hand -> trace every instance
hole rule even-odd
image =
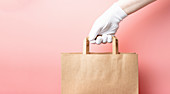
[[[119,26],[120,21],[128,15],[115,3],[116,4],[114,4],[102,15],[96,20],[89,34],[89,39],[90,43],[94,43],[99,44],[109,42],[109,43],[112,42],[112,36],[114,36]]]

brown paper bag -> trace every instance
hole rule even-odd
[[[112,45],[113,49],[112,53],[90,53],[89,50],[89,42],[87,38],[85,39],[84,44],[83,54],[81,53],[63,53],[61,57],[62,74],[61,85],[62,90],[62,94],[138,94],[138,55],[134,53],[119,53],[118,50],[118,42],[117,40],[114,36],[113,39]]]

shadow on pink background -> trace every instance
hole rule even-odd
[[[87,36],[96,18],[102,14],[105,10],[109,8],[115,0],[43,0],[0,0],[0,94],[61,94],[60,87],[61,71],[60,52],[81,52],[83,39]],[[166,0],[159,0],[129,16],[121,22],[120,27],[116,35],[119,40],[119,52],[135,52],[139,54],[139,72],[140,94],[170,94],[170,49],[170,1]],[[99,46],[92,46],[90,51],[102,52],[111,51],[111,45],[109,44]]]

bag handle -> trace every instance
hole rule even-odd
[[[112,38],[112,54],[118,54],[119,53],[118,50],[118,40],[114,35]],[[89,41],[87,36],[84,40],[83,45],[83,54],[89,54],[90,53],[89,50]]]

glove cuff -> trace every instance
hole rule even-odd
[[[124,19],[127,15],[123,9],[116,3],[115,3],[110,7],[112,8],[110,8],[113,13],[114,17],[115,15],[117,19],[118,18],[120,21]]]
[[[114,4],[118,11],[117,12],[117,13],[123,20],[127,15],[127,13],[116,3],[114,3]]]

